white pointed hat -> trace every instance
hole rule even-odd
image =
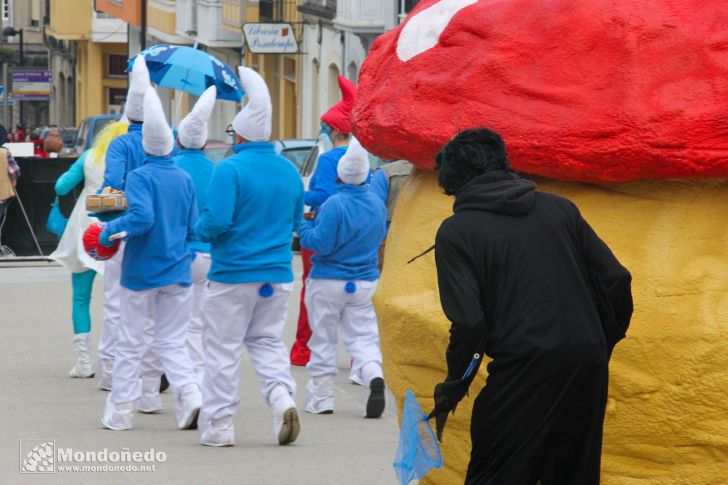
[[[370,172],[370,168],[368,154],[355,137],[352,137],[346,152],[339,161],[337,168],[337,173],[338,177],[344,184],[355,185],[359,185],[365,182]]]
[[[142,126],[142,143],[144,151],[149,155],[156,156],[165,156],[171,154],[174,147],[173,133],[166,120],[161,101],[155,90],[150,85],[147,89],[144,99],[144,122]]]
[[[253,142],[264,142],[270,139],[272,127],[272,104],[268,88],[262,77],[252,69],[241,66],[238,69],[241,84],[247,99],[247,104],[235,117],[232,124],[235,131],[246,140]]]
[[[193,149],[201,149],[207,141],[208,133],[208,120],[214,107],[217,94],[216,86],[210,86],[199,98],[190,112],[180,123],[178,129],[179,144],[186,148]]]
[[[125,112],[128,119],[136,121],[144,121],[144,99],[147,89],[151,85],[147,66],[143,56],[138,54],[133,64],[129,79],[129,88],[126,101]]]

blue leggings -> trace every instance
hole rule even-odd
[[[72,273],[73,306],[72,315],[73,325],[75,334],[90,332],[91,328],[90,306],[93,284],[96,273],[93,269],[80,273]]]

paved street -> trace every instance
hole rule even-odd
[[[134,431],[114,432],[100,428],[100,417],[106,393],[95,388],[96,379],[70,379],[67,374],[75,361],[72,342],[70,274],[59,266],[41,264],[25,267],[13,267],[0,263],[0,408],[2,412],[0,431],[0,483],[121,483],[298,484],[397,484],[391,465],[397,442],[397,422],[392,397],[388,396],[387,410],[381,420],[366,420],[362,418],[368,390],[348,383],[348,357],[340,348],[335,414],[327,416],[309,415],[301,411],[302,429],[298,442],[288,447],[278,447],[272,433],[272,417],[259,392],[258,384],[246,354],[243,361],[240,391],[241,403],[236,422],[237,444],[234,448],[217,449],[199,446],[197,431],[178,431],[173,424],[171,392],[164,393],[165,409],[162,415],[136,415]],[[151,448],[166,453],[166,461],[154,463],[156,470],[152,472],[57,472],[53,475],[19,474],[20,439],[55,440],[55,447],[76,451],[146,451]],[[294,339],[300,287],[300,260],[296,257],[297,286],[291,300],[291,310],[284,338],[288,348]],[[98,339],[102,313],[102,282],[97,278],[92,305],[94,342]],[[293,368],[299,386],[297,401],[301,407],[306,377],[304,368]]]

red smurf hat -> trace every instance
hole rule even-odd
[[[325,113],[321,117],[321,121],[342,133],[351,134],[351,127],[350,116],[356,99],[357,87],[353,82],[338,74],[338,81],[340,89],[342,93],[342,99]]]

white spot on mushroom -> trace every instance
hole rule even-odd
[[[400,34],[397,45],[397,54],[400,60],[404,62],[436,46],[442,33],[455,15],[462,9],[479,1],[480,0],[441,0],[407,20]]]

